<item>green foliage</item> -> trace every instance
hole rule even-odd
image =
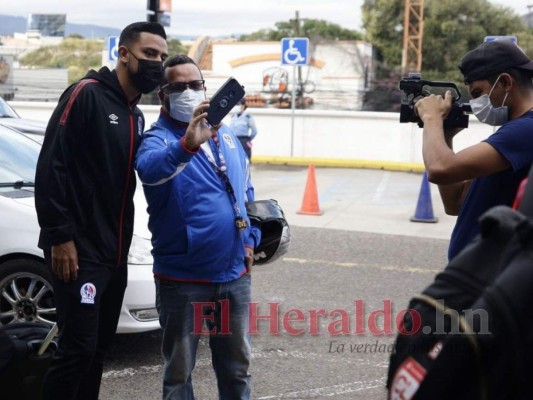
[[[26,67],[47,68],[67,68],[69,84],[81,79],[90,69],[98,70],[102,64],[102,59],[103,41],[84,39],[75,35],[71,35],[63,40],[59,45],[44,46],[29,53],[23,56],[19,60],[21,65]],[[183,45],[178,39],[168,39],[168,46],[169,54],[173,54],[187,53],[188,47]]]
[[[400,26],[403,22],[404,2],[395,0],[366,0],[362,7],[362,12],[363,26],[366,31],[366,35],[365,39],[375,47],[377,60],[392,69],[401,65],[402,47],[403,33]]]
[[[168,50],[168,54],[171,56],[179,54],[187,54],[188,52],[189,46],[184,46],[181,42],[180,40],[174,39],[169,39],[167,40]]]
[[[424,18],[422,52],[422,78],[428,80],[453,81],[462,89],[462,76],[457,67],[463,55],[480,44],[486,35],[514,35],[518,37],[518,43],[529,53],[529,34],[525,25],[521,18],[509,8],[495,5],[486,0],[426,0],[424,7]],[[376,49],[378,67],[387,72],[380,72],[386,77],[400,73],[403,43],[404,1],[390,0],[365,0],[362,10],[363,18],[363,26],[366,32],[366,38]],[[378,105],[379,109],[393,110],[397,105],[389,101],[387,105]],[[373,97],[387,101],[386,97],[378,94]],[[391,82],[385,78],[387,88],[392,89]],[[376,91],[383,91],[382,85],[376,85]],[[531,45],[533,49],[533,39]]]
[[[70,37],[65,39],[58,45],[48,46],[44,46],[29,53],[23,56],[19,60],[21,65],[29,67],[52,68],[68,68],[69,72],[69,84],[83,77],[89,69],[99,69],[101,65],[103,44],[101,41],[91,40]]]
[[[355,40],[362,39],[362,34],[356,31],[343,28],[339,25],[322,20],[312,19],[304,19],[298,34],[296,30],[296,23],[294,19],[287,22],[279,22],[275,23],[276,29],[262,29],[252,33],[240,36],[239,40],[244,41],[279,41],[285,37],[294,37],[298,36],[307,37],[313,40]]]

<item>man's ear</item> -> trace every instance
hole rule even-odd
[[[129,58],[129,57],[126,56],[129,54],[128,48],[124,46],[120,46],[118,49],[118,53],[119,59],[120,61],[125,63],[128,62]]]
[[[500,82],[503,86],[506,92],[510,91],[513,87],[515,83],[515,81],[513,77],[508,73],[502,73],[500,77],[499,84]]]

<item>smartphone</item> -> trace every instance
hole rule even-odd
[[[244,96],[245,94],[244,88],[235,78],[230,77],[219,89],[210,100],[210,106],[206,109],[207,115],[206,119],[211,126],[217,126],[223,119]]]

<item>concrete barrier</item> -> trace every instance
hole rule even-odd
[[[291,110],[249,108],[250,113],[255,117],[259,133],[253,143],[253,162],[260,163],[306,165],[313,163],[318,166],[370,168],[377,169],[423,171],[422,149],[422,131],[415,123],[399,124],[399,113],[313,110],[295,110],[293,123]],[[470,127],[456,136],[454,146],[457,151],[481,141],[495,131],[492,127],[479,123],[474,116],[470,116]],[[22,117],[46,121],[50,116],[56,104],[51,103],[10,101],[10,103]],[[141,105],[148,127],[157,119],[161,107]]]

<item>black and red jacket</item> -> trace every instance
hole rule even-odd
[[[105,265],[123,265],[127,263],[127,257],[133,234],[134,210],[133,198],[136,182],[133,164],[144,126],[144,117],[135,104],[130,104],[119,83],[116,73],[105,67],[96,72],[92,70],[81,80],[66,89],[52,115],[47,127],[42,149],[38,160],[35,185],[35,200],[38,219],[41,228],[39,247],[48,252],[52,245],[74,240],[78,253],[78,260]]]

